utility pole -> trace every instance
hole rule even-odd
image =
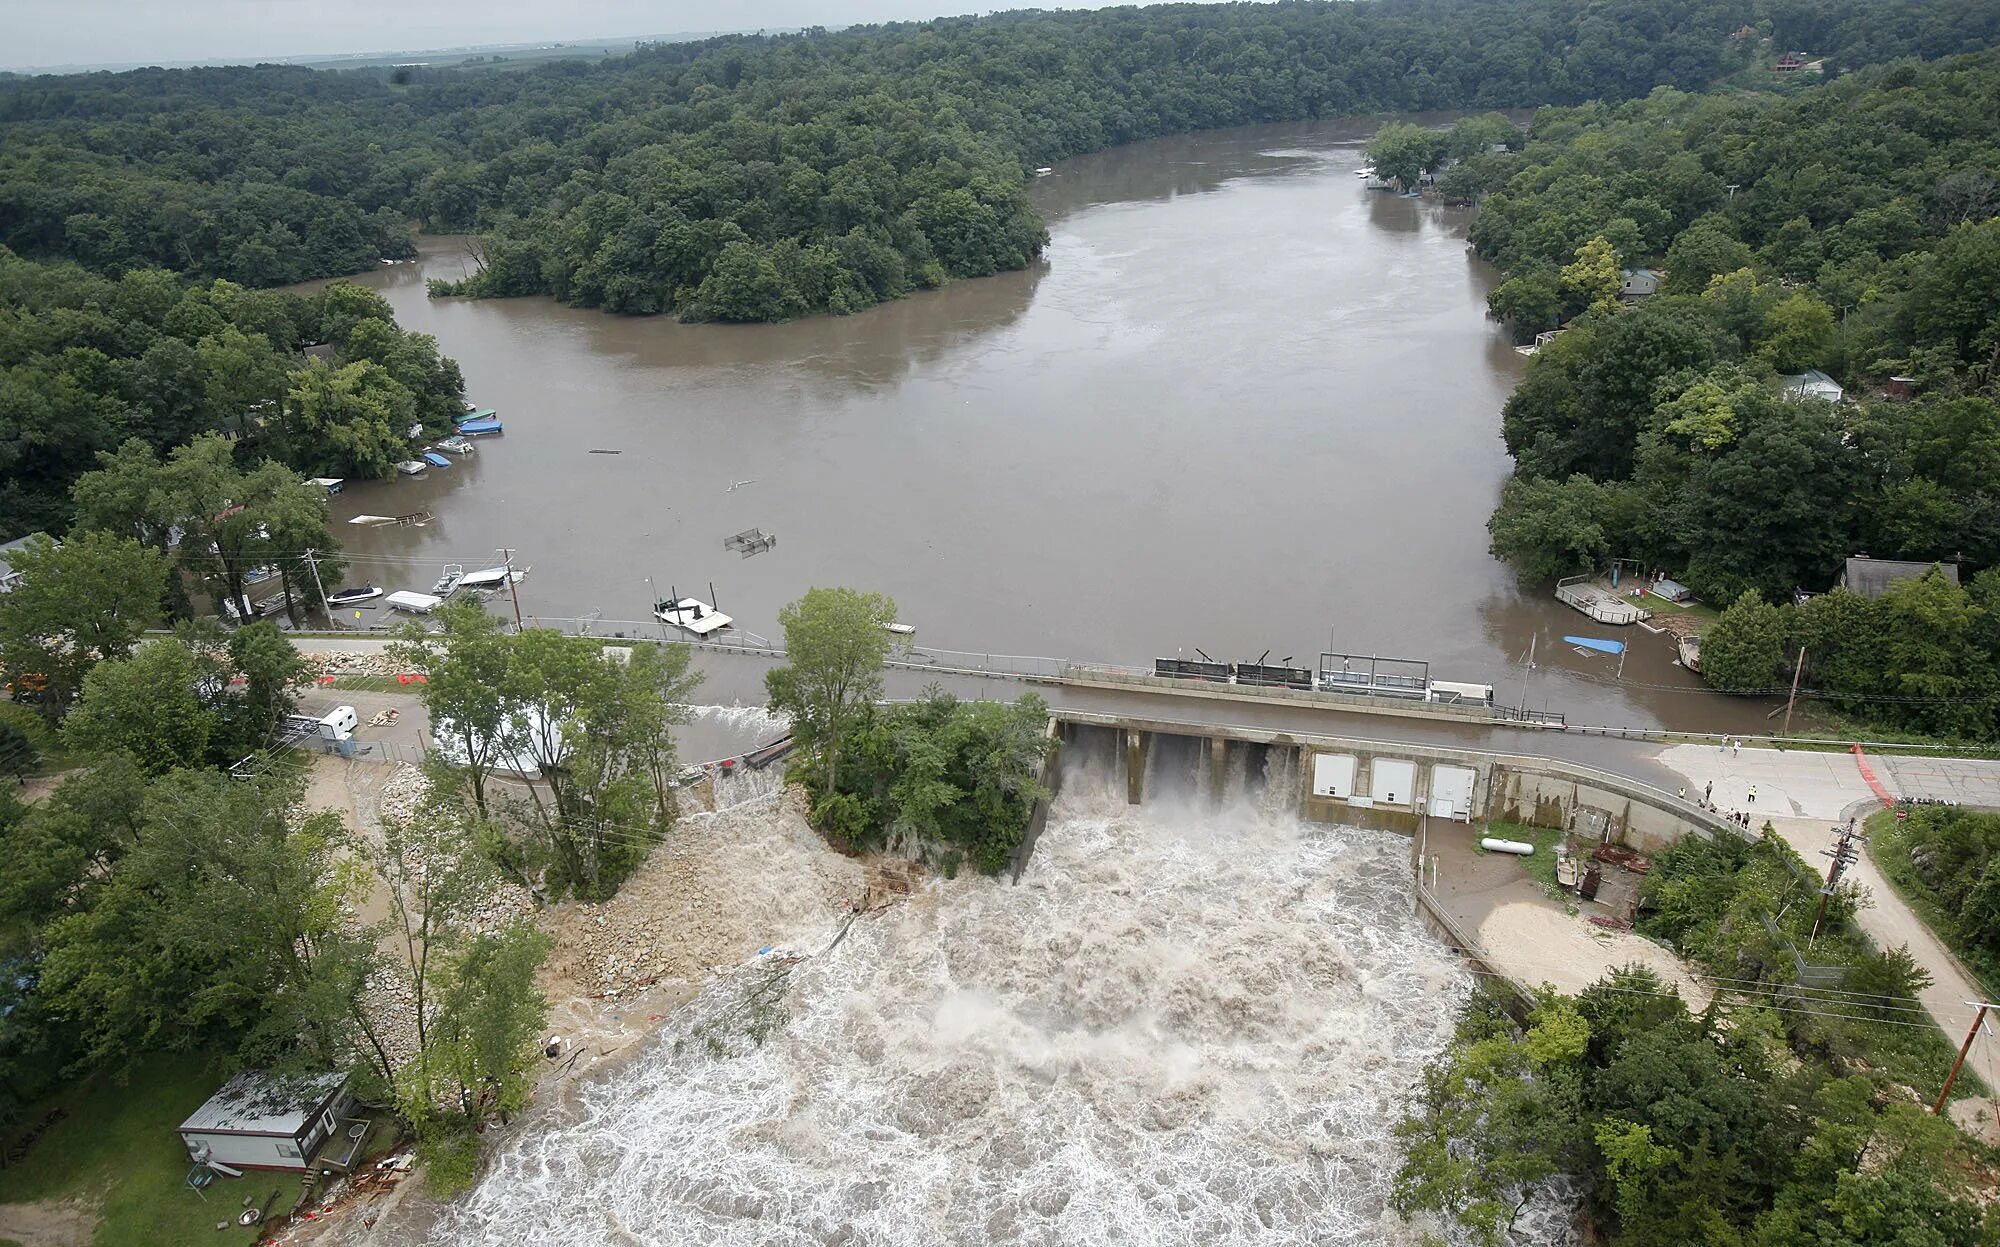
[[[1823,923],[1829,898],[1835,891],[1841,876],[1849,865],[1859,857],[1858,841],[1865,843],[1866,837],[1857,833],[1854,822],[1850,820],[1844,827],[1837,828],[1834,848],[1820,851],[1832,859],[1825,884],[1821,890],[1819,905],[1809,942],[1809,949],[1815,941]]]
[[[1951,1089],[1958,1075],[1972,1043],[1988,1011],[1996,1007],[1988,1002],[1968,1002],[1975,1005],[1977,1010],[1952,1067],[1932,1109],[1934,1115],[1941,1114]]]
[[[507,582],[510,592],[516,624],[517,635],[523,629],[522,618],[518,598],[518,593],[511,563],[511,548],[504,548],[497,551],[503,554]]]
[[[1529,693],[1529,685],[1535,666],[1536,643],[1538,642],[1538,632],[1531,636],[1531,649],[1524,677],[1520,706],[1521,717],[1525,717],[1525,710]]]
[[[1794,706],[1802,673],[1803,662],[1806,655],[1806,648],[1801,646],[1795,666],[1795,671],[1786,708],[1786,714],[1783,733],[1788,736]]]
[[[317,566],[315,550],[308,548],[305,552],[305,556],[311,570],[315,587],[319,596],[319,603],[322,609],[326,609],[331,623],[330,609],[327,605],[326,594]]]

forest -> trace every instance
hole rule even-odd
[[[1787,685],[1802,646],[1808,688],[1877,723],[1916,731],[1979,737],[1994,729],[2000,640],[1987,620],[2000,584],[1989,570],[2000,563],[2000,396],[1994,372],[2000,338],[2000,56],[1990,52],[1924,65],[1902,61],[1795,91],[1694,95],[1666,90],[1628,104],[1544,110],[1521,151],[1480,155],[1441,172],[1440,192],[1481,202],[1472,242],[1506,274],[1489,304],[1523,339],[1550,330],[1503,414],[1503,434],[1516,467],[1489,525],[1493,551],[1544,582],[1624,557],[1664,570],[1728,612],[1704,636],[1703,674],[1723,689],[1764,692]],[[1959,581],[1904,585],[1878,602],[1829,589],[1849,555],[1955,564]],[[1790,393],[1780,378],[1819,370],[1846,388],[1839,403]],[[1657,294],[1621,298],[1622,273],[1643,268],[1661,274]]]
[[[1046,236],[1024,189],[1031,169],[1063,157],[1154,136],[1215,127],[1392,110],[1547,105],[1636,98],[1663,86],[1696,91],[1748,65],[1753,46],[1728,36],[1752,22],[1779,45],[1812,48],[1836,71],[1905,56],[1933,58],[2000,40],[2000,15],[1982,1],[1653,0],[1596,8],[1548,0],[1376,0],[1036,12],[650,46],[603,63],[561,62],[511,74],[414,69],[328,73],[276,66],[0,79],[0,243],[29,258],[70,258],[108,276],[147,266],[254,287],[342,273],[410,254],[409,226],[482,235],[483,268],[439,294],[549,294],[569,303],[623,312],[752,321],[851,310],[946,280],[1027,265]]]
[[[191,282],[160,268],[133,269],[113,278],[67,263],[31,263],[0,248],[0,540],[37,530],[66,531],[79,504],[70,491],[103,457],[170,456],[206,436],[227,441],[223,458],[249,469],[268,462],[283,467],[278,485],[296,486],[301,476],[384,477],[410,452],[412,427],[422,426],[420,438],[446,433],[463,413],[463,382],[456,363],[440,354],[434,338],[400,330],[385,300],[359,287],[339,282],[311,296],[248,289],[226,279]],[[166,528],[187,518],[175,515],[157,528],[157,544],[166,547]],[[246,494],[224,492],[218,497],[242,503]]]

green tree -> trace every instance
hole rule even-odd
[[[474,602],[464,600],[448,603],[431,615],[432,630],[410,623],[402,628],[388,650],[398,664],[427,676],[421,693],[433,734],[446,749],[452,770],[463,777],[480,817],[489,815],[487,781],[495,765],[504,759],[504,727],[520,710],[507,689],[508,654],[500,622]]]
[[[1825,364],[1832,344],[1836,327],[1832,310],[1811,294],[1799,292],[1778,301],[1765,316],[1760,337],[1759,354],[1779,373],[1794,373]]]
[[[1500,503],[1488,522],[1491,554],[1515,564],[1525,578],[1545,583],[1605,566],[1617,551],[1628,524],[1626,495],[1615,485],[1600,484],[1578,473],[1563,481],[1513,477],[1503,486]]]
[[[131,657],[99,663],[84,677],[81,697],[62,726],[65,746],[88,754],[128,753],[149,773],[160,774],[172,769],[203,766],[216,725],[196,686],[202,674],[192,649],[177,640],[161,640],[139,647]]]
[[[1715,276],[1750,268],[1755,260],[1751,249],[1737,237],[1727,219],[1718,215],[1710,215],[1697,220],[1677,236],[1667,251],[1664,293],[1694,295],[1701,294]]]
[[[315,360],[294,375],[278,418],[270,432],[273,449],[282,459],[313,475],[376,478],[391,477],[397,462],[409,456],[406,433],[419,414],[414,397],[381,366],[362,359],[334,369],[321,360]]]
[[[269,622],[259,622],[233,632],[228,639],[228,654],[233,670],[245,677],[245,689],[238,703],[238,737],[249,751],[267,744],[283,719],[296,709],[299,692],[311,675],[304,660],[285,635]]]
[[[79,532],[61,546],[44,538],[10,554],[9,562],[23,579],[12,591],[0,595],[0,667],[11,673],[34,673],[45,678],[50,696],[43,708],[53,716],[61,714],[80,693],[85,676],[101,660],[127,658],[144,629],[158,621],[167,575],[165,558],[131,539],[97,532]]]
[[[1393,181],[1405,190],[1416,188],[1423,175],[1434,172],[1446,157],[1446,137],[1439,132],[1405,122],[1390,122],[1379,128],[1367,146],[1367,157],[1382,179]]]
[[[839,792],[841,743],[844,731],[881,692],[881,674],[891,642],[886,626],[897,619],[894,601],[882,595],[841,588],[815,588],[781,610],[779,620],[784,631],[788,665],[767,672],[766,685],[772,706],[790,716],[803,745],[812,752],[825,792]]]
[[[1786,620],[1780,608],[1766,603],[1756,590],[1747,590],[1703,633],[1701,673],[1710,684],[1729,691],[1767,691],[1785,684],[1788,676],[1785,659]]]
[[[1587,311],[1607,312],[1616,308],[1622,283],[1618,254],[1610,242],[1600,234],[1578,248],[1574,260],[1560,271],[1557,284],[1567,313],[1572,315]]]

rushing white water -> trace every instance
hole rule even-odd
[[[478,1188],[430,1236],[447,1245],[1159,1243],[1392,1244],[1418,1241],[1383,1205],[1397,1156],[1390,1131],[1423,1064],[1443,1047],[1468,987],[1464,973],[1410,915],[1403,837],[1306,825],[1258,810],[1253,794],[1214,810],[1206,797],[1127,808],[1122,790],[1083,766],[1071,774],[1022,885],[961,878],[853,923],[844,939],[785,968],[773,955],[719,980],[630,1062],[581,1091],[565,1120],[543,1121],[508,1143]]]

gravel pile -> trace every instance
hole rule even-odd
[[[357,652],[336,650],[303,652],[301,656],[314,675],[394,675],[406,669],[396,661],[386,651]]]
[[[577,994],[613,997],[663,981],[698,983],[773,946],[785,947],[818,939],[843,912],[867,895],[866,873],[861,864],[833,853],[807,824],[796,792],[772,793],[716,812],[685,816],[613,899],[599,904],[569,903],[545,911],[542,924],[558,939],[549,963],[551,977]]]

